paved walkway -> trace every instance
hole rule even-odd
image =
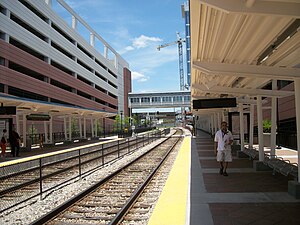
[[[213,149],[213,142],[209,135],[203,132],[199,131],[196,138],[192,139],[192,161],[191,184],[191,211],[190,224],[195,225],[208,225],[212,224],[217,225],[244,225],[248,224],[267,225],[300,225],[300,201],[291,196],[287,192],[289,178],[279,174],[274,176],[271,172],[258,172],[254,170],[252,161],[248,159],[238,159],[233,152],[234,158],[227,171],[229,175],[228,177],[219,174],[219,164],[216,162]]]

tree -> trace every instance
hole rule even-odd
[[[113,131],[115,131],[115,132],[120,130],[121,128],[121,116],[120,115],[116,115],[113,125]]]

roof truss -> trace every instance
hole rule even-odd
[[[276,67],[257,65],[233,64],[218,63],[212,62],[207,62],[193,61],[192,67],[208,75],[224,75],[244,77],[251,78],[249,77],[258,78],[264,78],[282,80],[293,80],[296,78],[300,78],[300,68],[290,68]]]
[[[214,86],[209,89],[204,85],[198,84],[193,84],[192,87],[203,92],[210,93],[214,93],[221,94],[223,93],[237,95],[247,95],[254,96],[273,97],[285,97],[289,96],[294,95],[294,92],[292,91],[272,90],[256,89],[236,88],[227,87],[219,86]]]

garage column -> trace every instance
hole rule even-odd
[[[50,6],[51,8],[52,6],[52,0],[45,0],[46,4]]]
[[[262,119],[263,121],[262,110],[262,98],[261,96],[257,96],[257,115],[258,131],[258,135],[259,153],[259,161],[263,161],[264,159],[264,147],[263,132]]]

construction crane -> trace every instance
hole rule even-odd
[[[157,48],[159,52],[161,50],[159,49],[166,47],[176,44],[178,45],[179,62],[179,66],[180,84],[180,90],[184,90],[185,87],[184,82],[184,77],[183,62],[183,58],[182,43],[185,42],[185,39],[181,38],[179,34],[179,32],[177,32],[177,40],[173,42],[165,44],[159,45]]]

